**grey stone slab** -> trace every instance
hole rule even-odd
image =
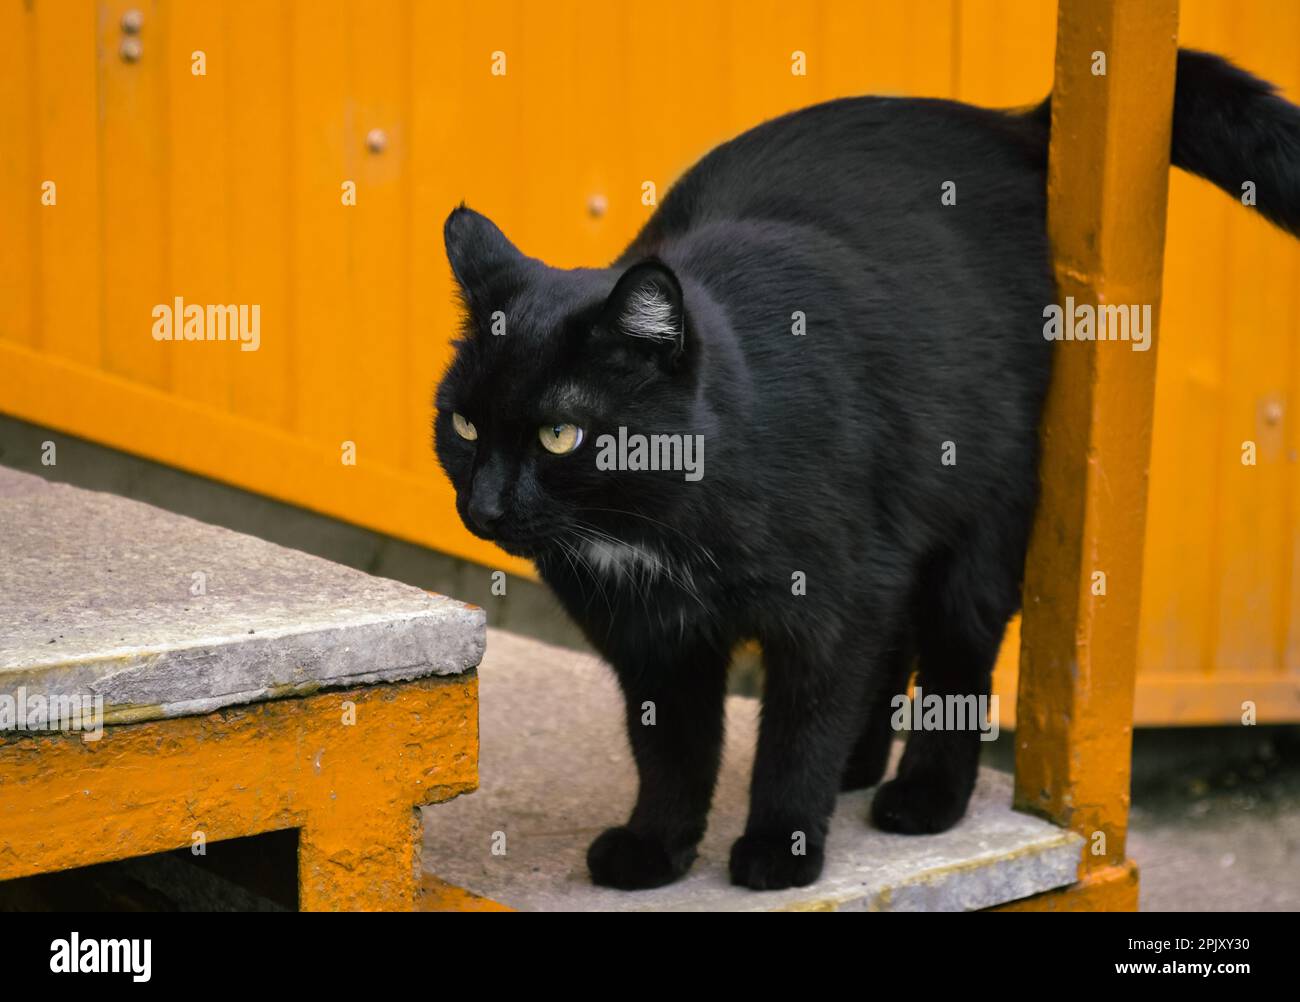
[[[757,701],[734,696],[729,702],[724,762],[708,832],[691,875],[672,887],[625,893],[591,886],[585,866],[586,846],[603,828],[624,821],[635,792],[635,773],[623,731],[621,701],[613,674],[595,658],[493,629],[480,673],[480,789],[472,795],[425,810],[424,868],[443,880],[521,910],[963,910],[989,907],[1073,882],[1081,852],[1081,837],[1011,809],[1012,777],[983,769],[968,815],[955,829],[941,835],[913,837],[881,833],[866,823],[871,791],[841,795],[833,821],[824,876],[812,887],[775,892],[755,892],[732,887],[725,876],[729,847],[743,830],[758,714]]]
[[[461,673],[477,665],[484,649],[485,617],[482,609],[120,497],[78,489],[0,467],[0,695],[103,696],[106,723],[201,713],[221,707],[335,686],[364,684]]]

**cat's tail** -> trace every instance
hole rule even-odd
[[[1274,86],[1216,55],[1191,49],[1178,51],[1171,150],[1172,164],[1202,177],[1240,200],[1249,192],[1258,211],[1285,230],[1300,237],[1300,108],[1278,95]],[[1050,123],[1050,98],[1032,112],[1030,117],[1045,130]]]
[[[1256,207],[1265,217],[1292,233],[1300,236],[1300,108],[1278,95],[1275,87],[1213,54],[1185,49],[1178,52],[1171,158],[1172,164],[1202,177],[1239,199],[1252,188]]]

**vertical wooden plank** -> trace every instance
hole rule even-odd
[[[1043,426],[1042,493],[1027,564],[1017,719],[1016,805],[1071,827],[1089,839],[1080,874],[1124,862],[1143,537],[1156,353],[1154,339],[1150,350],[1136,353],[1127,342],[1059,341]],[[1132,5],[1120,0],[1060,0],[1049,176],[1048,228],[1053,247],[1059,296],[1079,303],[1148,305],[1158,318],[1176,49],[1177,0]],[[1106,75],[1093,74],[1095,52],[1106,53]],[[1094,572],[1106,574],[1105,594],[1096,594]]]
[[[407,466],[440,491],[432,519],[449,531],[464,531],[454,510],[454,496],[437,466],[432,448],[433,397],[437,382],[451,357],[450,343],[457,330],[458,312],[442,239],[442,222],[465,194],[460,188],[461,178],[451,165],[459,158],[447,155],[466,140],[460,131],[466,79],[461,55],[465,47],[464,4],[452,3],[439,7],[418,3],[413,5],[409,40],[413,54],[407,66],[410,83],[409,165],[411,202],[406,208],[412,220],[408,291],[411,328],[409,353],[411,374],[407,422],[420,435]],[[486,57],[479,64],[479,73],[486,73]]]
[[[57,205],[40,211],[39,259],[42,350],[88,366],[100,364],[99,177],[99,152],[97,144],[97,101],[96,10],[92,3],[66,2],[57,4],[37,4],[31,9],[35,22],[35,57],[40,96],[36,123],[39,133],[37,175],[57,184]]]
[[[566,117],[564,145],[576,154],[571,177],[572,187],[556,205],[555,228],[567,234],[571,263],[581,266],[602,265],[615,257],[634,230],[640,191],[635,171],[626,154],[634,124],[653,116],[627,114],[630,92],[628,77],[628,49],[632,42],[624,30],[627,12],[598,0],[584,0],[574,9],[573,34],[575,52],[569,77],[578,92],[577,114]],[[594,126],[610,140],[592,144],[581,140]],[[646,107],[650,95],[638,96],[635,107]]]
[[[1282,646],[1282,655],[1278,667],[1281,683],[1300,690],[1300,310],[1296,310],[1286,325],[1290,335],[1292,350],[1288,365],[1289,389],[1285,412],[1286,437],[1285,441],[1286,457],[1289,472],[1286,497],[1287,509],[1286,527],[1282,547],[1288,558],[1287,599],[1282,610],[1286,618]],[[1291,248],[1291,286],[1300,288],[1300,251]],[[1298,54],[1293,79],[1300,82],[1300,54]],[[1279,712],[1271,715],[1276,719],[1286,720],[1288,715]],[[1291,90],[1291,99],[1296,100],[1296,91]]]
[[[960,13],[954,15],[950,0],[924,0],[902,6],[904,14],[903,31],[896,41],[884,41],[900,52],[906,60],[902,76],[903,92],[915,96],[954,97],[957,83],[952,71],[952,50],[957,41],[962,19]],[[1043,43],[1032,38],[1029,43],[1032,47]]]
[[[648,12],[633,5],[620,5],[622,37],[625,41],[625,77],[632,108],[656,108],[656,114],[621,116],[619,145],[611,147],[625,165],[620,186],[610,194],[611,259],[656,209],[641,202],[642,184],[652,180],[661,199],[680,175],[714,146],[735,134],[736,117],[730,84],[734,49],[728,40],[731,22],[730,6],[724,2],[702,5],[689,0],[670,0],[665,9],[666,21],[691,24],[691,30],[681,31],[671,47],[651,46],[641,41]]]
[[[347,4],[339,0],[310,4],[293,4],[290,30],[291,100],[294,110],[291,135],[292,175],[289,187],[293,218],[291,278],[291,308],[294,321],[296,379],[295,423],[297,430],[321,448],[340,456],[343,441],[355,441],[351,397],[363,389],[349,378],[355,357],[340,350],[346,344],[355,352],[363,349],[364,340],[349,329],[355,285],[352,234],[354,208],[343,206],[340,197],[343,181],[357,182],[362,151],[351,141],[356,133]],[[358,465],[369,459],[365,452],[358,453]]]
[[[884,95],[901,95],[909,93],[906,77],[913,53],[908,46],[898,44],[906,29],[909,12],[904,5],[856,0],[829,0],[818,9],[820,24],[819,36],[824,40],[820,57],[831,89],[837,95],[869,94]],[[932,27],[940,34],[951,27],[951,20],[946,16]],[[870,52],[871,58],[863,59],[864,50]],[[947,0],[941,0],[947,16]]]
[[[225,183],[230,194],[227,213],[230,301],[260,306],[260,344],[257,350],[232,354],[231,408],[236,414],[283,431],[293,424],[293,388],[300,378],[293,365],[293,331],[289,300],[291,266],[290,233],[293,201],[290,190],[290,152],[295,111],[288,99],[291,66],[287,59],[291,0],[226,0],[225,17],[227,71],[224,75],[227,134],[235,139],[240,155],[224,157]]]
[[[1163,333],[1153,424],[1139,659],[1139,718],[1177,722],[1178,709],[1163,702],[1167,693],[1192,695],[1191,686],[1177,686],[1175,679],[1193,680],[1213,672],[1221,548],[1219,480],[1224,398],[1228,391],[1224,366],[1229,291],[1222,277],[1234,209],[1231,201],[1209,183],[1177,170],[1171,173],[1161,329]],[[1188,45],[1212,38],[1221,43],[1223,23],[1230,14],[1222,5],[1188,4],[1181,13],[1180,34]]]
[[[829,0],[820,9],[826,83],[823,98],[862,94],[939,97],[951,96],[953,84],[950,55],[957,24],[950,0],[918,0],[903,5],[889,0]]]
[[[1218,647],[1215,653],[1215,672],[1242,679],[1241,699],[1252,699],[1251,684],[1273,675],[1280,660],[1279,632],[1285,623],[1289,554],[1277,544],[1288,532],[1286,486],[1290,478],[1284,443],[1287,366],[1292,344],[1290,330],[1282,319],[1295,315],[1296,300],[1290,256],[1293,238],[1276,230],[1256,213],[1235,211],[1221,279],[1230,296],[1224,350],[1230,391],[1219,452],[1219,476],[1223,485],[1218,528],[1221,549]],[[1233,12],[1230,30],[1257,38],[1251,47],[1250,70],[1272,81],[1293,60],[1300,29],[1300,8],[1290,4],[1271,7],[1258,33],[1252,31],[1252,11]],[[1243,443],[1255,443],[1255,465],[1242,464]]]
[[[230,76],[226,39],[228,8],[198,0],[172,3],[166,52],[167,126],[172,151],[168,162],[170,205],[167,221],[170,236],[169,297],[182,296],[187,307],[239,305],[230,295],[229,200],[224,165],[238,146],[227,133],[226,95]],[[229,410],[229,376],[241,353],[237,341],[204,341],[183,341],[166,347],[172,355],[171,389],[181,397],[223,410]],[[202,53],[202,76],[195,73],[194,53]],[[225,336],[238,336],[238,322]]]
[[[1051,3],[1038,0],[962,0],[960,7],[961,24],[955,97],[966,102],[997,107],[1006,107],[1038,103],[1053,85],[1052,41],[1054,28],[1054,12]]]
[[[1278,665],[1279,681],[1284,685],[1290,684],[1294,690],[1300,690],[1300,307],[1292,311],[1291,318],[1280,318],[1284,329],[1288,331],[1291,348],[1288,364],[1288,395],[1284,410],[1286,463],[1289,471],[1286,490],[1287,514],[1284,537],[1281,548],[1288,556],[1287,596],[1282,610],[1286,618],[1282,644],[1282,656]],[[1300,101],[1300,50],[1293,52],[1284,83],[1286,96],[1293,102]],[[1293,289],[1300,288],[1300,248],[1293,243],[1288,250],[1291,260],[1290,284]],[[1286,719],[1288,715],[1279,712],[1273,715],[1274,719]]]
[[[1231,212],[1228,239],[1222,244],[1222,284],[1228,303],[1223,352],[1228,375],[1222,435],[1217,452],[1222,517],[1215,529],[1221,568],[1213,681],[1224,691],[1216,706],[1218,719],[1237,720],[1247,699],[1256,704],[1260,721],[1294,720],[1300,707],[1300,681],[1294,658],[1297,550],[1300,540],[1297,530],[1296,489],[1300,479],[1296,446],[1296,368],[1300,345],[1296,329],[1300,314],[1296,277],[1300,254],[1294,239],[1263,223],[1257,215],[1237,208]],[[1294,41],[1300,31],[1300,7],[1256,2],[1220,11],[1213,47],[1279,87],[1292,102],[1300,99],[1300,58]],[[1242,465],[1241,450],[1245,439],[1256,444],[1255,466]]]
[[[405,84],[405,60],[409,54],[408,4],[403,0],[379,4],[351,0],[348,9],[353,70],[353,89],[347,142],[353,152],[358,190],[357,206],[343,209],[352,220],[349,276],[353,286],[350,323],[332,349],[347,367],[346,383],[339,388],[349,400],[350,426],[366,461],[398,466],[411,449],[411,434],[405,423],[403,403],[406,397],[408,324],[406,286],[411,222],[407,210],[409,138]],[[376,129],[383,135],[382,148],[371,149],[366,138]]]
[[[409,460],[411,471],[432,493],[426,516],[432,545],[471,556],[481,564],[518,571],[523,563],[467,533],[456,514],[454,491],[437,467],[431,437],[434,388],[451,356],[450,343],[461,321],[443,245],[442,225],[449,212],[463,199],[486,212],[495,212],[501,189],[482,185],[476,171],[507,178],[509,162],[498,116],[504,113],[508,131],[514,112],[507,98],[514,86],[509,74],[522,67],[512,31],[505,40],[491,27],[490,14],[473,1],[440,5],[414,3],[411,13],[410,108],[410,214],[412,222],[409,293],[412,330],[410,396],[407,421],[419,437]],[[507,53],[507,78],[491,77],[491,53],[497,49]],[[489,95],[490,111],[477,99]],[[476,150],[480,155],[461,155],[464,150]]]
[[[445,39],[436,49],[441,59],[457,69],[457,92],[463,101],[451,110],[457,127],[452,139],[458,153],[441,158],[441,167],[458,199],[491,216],[509,234],[519,233],[526,222],[518,179],[519,138],[523,130],[523,91],[540,86],[530,46],[522,31],[520,5],[513,0],[461,0],[460,39]],[[526,152],[530,167],[537,155],[532,151]],[[499,76],[492,71],[497,64],[505,68]],[[442,221],[436,221],[440,243]],[[502,61],[498,64],[493,53],[502,53]],[[459,156],[459,151],[474,151],[472,155]]]
[[[825,93],[828,68],[818,24],[810,7],[783,3],[778,0],[730,0],[731,124],[730,132],[739,133],[771,117],[821,101]],[[797,51],[804,53],[806,74],[798,75],[792,72],[792,54]]]
[[[181,344],[155,341],[152,336],[154,306],[172,302],[170,226],[168,222],[170,175],[167,166],[170,154],[167,103],[168,6],[155,0],[107,0],[99,6],[98,47],[100,54],[100,147],[102,224],[102,285],[104,296],[103,357],[105,371],[160,390],[169,386],[171,365]],[[133,61],[122,56],[122,16],[129,8],[141,11],[140,56]]]
[[[39,244],[42,222],[39,212],[58,211],[41,206],[37,121],[37,69],[33,54],[36,50],[37,20],[30,8],[18,3],[0,4],[0,135],[9,138],[0,144],[0,220],[4,220],[4,231],[0,238],[0,340],[31,347],[38,343],[39,289],[35,264],[40,260]]]
[[[524,3],[517,9],[520,58],[510,70],[526,72],[527,82],[515,92],[517,119],[513,133],[514,151],[529,150],[530,165],[526,171],[515,169],[512,181],[522,216],[508,232],[525,253],[534,254],[559,267],[579,265],[572,236],[577,213],[570,211],[581,206],[581,197],[576,182],[581,163],[590,153],[586,142],[576,149],[578,120],[591,124],[575,72],[579,54],[574,36],[578,15],[576,0],[561,0],[541,5]],[[561,115],[552,112],[557,106],[566,109]]]

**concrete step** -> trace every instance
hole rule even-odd
[[[102,698],[104,724],[203,714],[227,706],[314,692],[319,689],[459,674],[475,667],[482,652],[484,612],[479,608],[114,495],[83,490],[0,467],[0,695],[19,701],[19,690],[89,703]]]
[[[665,888],[630,893],[591,886],[585,866],[586,846],[602,829],[624,820],[635,793],[635,773],[623,729],[621,699],[612,672],[595,658],[492,629],[480,671],[480,790],[425,812],[424,870],[442,881],[519,910],[679,910],[860,910],[947,911],[986,908],[1074,882],[1083,839],[1011,808],[1011,776],[983,769],[966,819],[942,835],[913,837],[880,833],[867,824],[870,790],[842,795],[833,821],[824,876],[812,887],[775,892],[755,892],[730,886],[725,873],[729,847],[743,830],[758,715],[756,700],[729,699],[725,756],[709,828],[693,871],[683,881]]]

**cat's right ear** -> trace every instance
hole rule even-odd
[[[686,322],[682,290],[679,281],[666,263],[651,257],[631,267],[619,279],[603,308],[599,329],[611,333],[617,341],[655,359],[666,368],[671,369],[680,361],[685,346]]]
[[[488,281],[494,273],[524,257],[489,218],[461,204],[448,217],[444,226],[444,239],[448,260],[457,283],[467,304],[472,307],[482,302]]]

